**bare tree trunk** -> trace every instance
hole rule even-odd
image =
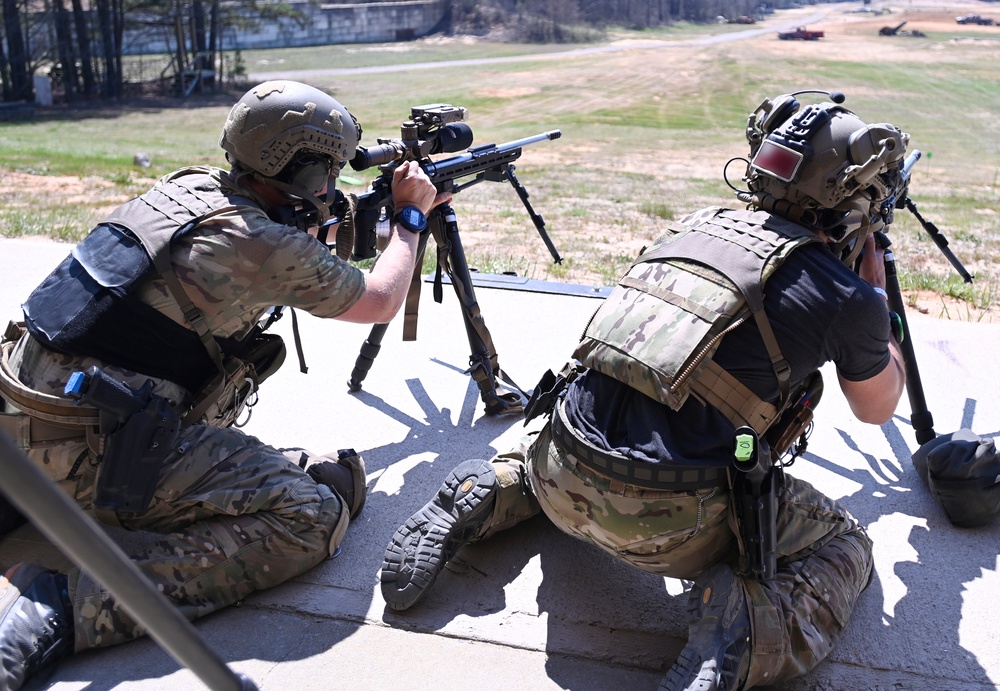
[[[29,101],[33,100],[33,89],[28,67],[28,57],[21,25],[21,19],[17,0],[3,0],[3,21],[6,37],[8,53],[7,58],[9,66],[10,82],[10,95],[9,100],[22,100]]]
[[[183,24],[183,11],[182,0],[177,0],[174,21],[174,25],[176,45],[177,52],[175,57],[177,64],[176,86],[175,87],[178,95],[183,95],[185,88],[184,79],[184,75],[186,68],[186,62],[185,40]]]
[[[210,27],[208,47],[210,69],[214,70],[216,75],[214,83],[216,89],[223,84],[223,71],[221,61],[216,65],[217,55],[221,58],[220,41],[219,10],[219,0],[213,0],[210,12]]]
[[[96,94],[97,88],[92,61],[93,59],[90,47],[90,37],[86,14],[80,0],[72,0],[73,13],[77,42],[81,64],[81,73],[83,80],[83,92],[85,96],[92,97]]]
[[[2,84],[2,95],[4,101],[8,101],[13,100],[12,95],[11,83],[10,66],[7,57],[4,43],[0,40],[0,84]]]
[[[76,64],[76,58],[70,30],[69,15],[62,0],[53,0],[53,5],[55,16],[55,25],[57,48],[57,53],[62,66],[62,79],[66,101],[71,102],[77,99],[78,83]]]
[[[200,94],[204,91],[204,84],[202,77],[209,68],[207,61],[206,31],[204,6],[201,0],[193,0],[191,8],[191,19],[192,51],[194,55],[192,67],[196,72],[197,90]]]
[[[115,33],[113,22],[112,0],[95,0],[97,8],[98,27],[100,32],[105,74],[105,78],[102,91],[102,95],[107,98],[117,98],[121,96],[121,76],[118,68],[120,63],[116,58]]]
[[[122,63],[123,37],[124,35],[124,0],[113,0],[113,14],[112,18],[114,41],[114,59],[116,67],[116,96],[120,97],[124,95],[124,77]]]

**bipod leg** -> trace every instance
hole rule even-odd
[[[388,324],[374,324],[368,337],[362,345],[348,384],[350,392],[357,392],[361,390],[363,382],[371,368],[380,350],[382,341],[388,328]],[[404,340],[413,340],[415,336],[417,309],[420,291],[420,274],[427,240],[426,235],[419,240],[415,265],[405,304],[404,327]]]
[[[455,213],[450,205],[442,205],[437,208],[442,222],[432,228],[438,247],[438,267],[443,266],[451,281],[460,303],[471,351],[469,372],[477,384],[488,415],[519,415],[523,413],[522,393],[511,381],[510,386],[518,390],[504,393],[498,392],[498,377],[505,377],[499,366],[494,344],[479,307],[460,237]]]
[[[55,545],[78,566],[92,576],[108,590],[162,648],[181,665],[188,668],[213,691],[255,691],[258,687],[244,675],[234,673],[203,640],[194,627],[166,597],[157,591],[125,553],[65,493],[58,489],[21,451],[4,432],[0,432],[0,477],[6,481],[0,488],[10,501]]]
[[[361,390],[363,382],[371,368],[380,350],[382,340],[388,328],[388,324],[375,324],[368,337],[362,344],[348,383],[350,392],[357,392]]]
[[[911,410],[911,425],[914,430],[917,442],[921,445],[935,438],[936,434],[933,428],[933,417],[927,406],[911,337],[905,314],[905,307],[899,286],[894,257],[890,248],[891,242],[884,233],[880,232],[874,234],[876,243],[885,251],[884,258],[890,309],[897,315],[901,323],[903,338],[899,345],[903,355],[906,375],[906,387]]]

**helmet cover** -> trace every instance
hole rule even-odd
[[[287,80],[263,82],[249,90],[232,108],[223,129],[220,145],[226,152],[230,162],[267,177],[274,177],[301,152],[310,152],[329,158],[332,164],[332,173],[338,173],[343,163],[352,158],[360,138],[361,130],[357,122],[347,109],[331,96],[309,85]]]

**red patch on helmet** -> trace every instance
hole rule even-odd
[[[762,144],[752,162],[752,167],[785,182],[790,182],[795,176],[804,158],[802,153],[766,139]]]

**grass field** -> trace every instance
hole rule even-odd
[[[1000,78],[1000,28],[956,25],[954,16],[978,9],[970,2],[922,6],[908,5],[884,17],[845,13],[857,4],[816,5],[775,15],[758,27],[679,26],[658,33],[610,32],[608,45],[626,50],[559,55],[568,50],[603,46],[523,46],[440,39],[376,46],[346,46],[242,54],[251,79],[275,71],[310,70],[301,78],[338,96],[363,123],[365,144],[396,136],[411,106],[438,101],[467,107],[477,143],[509,141],[552,129],[562,129],[562,138],[527,148],[516,168],[564,261],[555,266],[511,187],[486,182],[461,193],[454,203],[470,264],[484,271],[511,270],[519,274],[591,285],[609,285],[669,218],[706,205],[738,205],[722,174],[727,161],[747,155],[744,131],[748,114],[765,98],[806,88],[837,89],[847,94],[847,105],[868,122],[890,121],[911,134],[911,147],[923,151],[909,193],[923,215],[950,241],[950,248],[977,280],[966,286],[910,213],[900,211],[891,232],[902,283],[913,306],[950,319],[995,319],[1000,298]],[[187,164],[225,165],[217,139],[234,95],[218,98],[107,109],[60,110],[26,122],[0,123],[0,234],[41,234],[75,241],[110,207],[141,191],[158,175]],[[730,34],[820,12],[828,15],[808,27],[827,32],[822,42],[778,41],[773,30],[738,41],[707,43],[711,34]],[[905,20],[928,37],[878,37],[878,28]],[[516,57],[517,61],[405,69],[414,63]],[[322,70],[381,66],[398,63],[400,71],[344,74]],[[154,165],[145,171],[132,166],[134,152],[149,153]],[[738,188],[743,166],[736,162],[727,167],[729,181]],[[348,172],[360,193],[373,174]]]

